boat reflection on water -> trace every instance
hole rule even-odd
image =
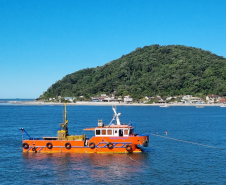
[[[28,153],[23,153],[23,160],[24,168],[31,168],[39,171],[44,174],[46,173],[50,173],[58,176],[60,181],[66,178],[69,179],[73,179],[75,174],[78,178],[83,178],[82,182],[85,183],[104,181],[106,181],[106,174],[111,174],[111,178],[122,178],[131,173],[142,171],[146,169],[145,165],[148,159],[148,153],[137,154],[133,153],[129,154],[85,154],[63,153]],[[85,178],[89,177],[89,179]]]

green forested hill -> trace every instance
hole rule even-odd
[[[52,97],[63,96],[78,96],[82,95],[87,97],[104,93],[109,94],[117,89],[116,95],[126,95],[130,94],[133,98],[140,98],[146,96],[162,95],[165,96],[172,95],[197,94],[202,95],[211,94],[226,95],[226,59],[216,55],[208,51],[205,51],[198,48],[189,47],[178,45],[161,46],[157,45],[153,45],[140,48],[138,48],[134,51],[102,66],[94,68],[89,68],[78,71],[71,74],[67,75],[50,87],[40,98],[41,99]]]

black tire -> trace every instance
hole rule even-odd
[[[90,144],[89,142],[89,147],[92,149],[96,148],[95,147],[95,143],[91,142]]]
[[[53,146],[52,143],[51,144],[50,142],[46,144],[46,146],[48,149],[52,149]]]
[[[71,149],[71,144],[70,143],[66,143],[65,146],[66,149]]]
[[[148,141],[146,141],[148,140],[144,141],[143,145],[144,147],[148,147]]]
[[[29,148],[29,144],[27,143],[23,143],[23,145],[22,145],[24,149],[28,149]]]
[[[131,152],[132,150],[132,146],[128,144],[127,143],[126,147],[125,147],[128,152]]]
[[[107,144],[108,149],[113,149],[114,146],[113,143],[111,143],[111,142]]]

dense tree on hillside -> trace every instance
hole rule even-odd
[[[171,95],[190,94],[194,95],[198,93],[201,95],[211,94],[226,95],[226,59],[207,51],[196,48],[177,45],[162,46],[156,45],[152,45],[141,48],[138,48],[134,51],[116,60],[110,62],[100,67],[84,69],[73,73],[66,76],[51,86],[39,99],[43,99],[51,97],[64,96],[78,96],[82,95],[86,97],[102,93],[110,94],[112,92],[117,89],[116,95],[124,95],[128,94],[137,99],[146,96],[162,95],[166,96]]]

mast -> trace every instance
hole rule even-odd
[[[68,130],[67,123],[68,125],[67,114],[66,107],[66,103],[64,103],[65,107],[65,119],[64,128],[66,132],[66,136],[68,136]]]
[[[65,137],[69,135],[68,133],[68,129],[67,124],[68,124],[67,115],[66,107],[66,103],[63,104],[65,105],[64,112],[64,118],[63,116],[64,121],[61,125],[60,123],[60,130],[58,131],[58,137]],[[60,132],[62,134],[59,135]]]
[[[66,107],[66,103],[64,103],[65,107],[65,124],[64,122],[65,126],[66,128],[67,126],[68,121],[67,118],[67,114]]]

